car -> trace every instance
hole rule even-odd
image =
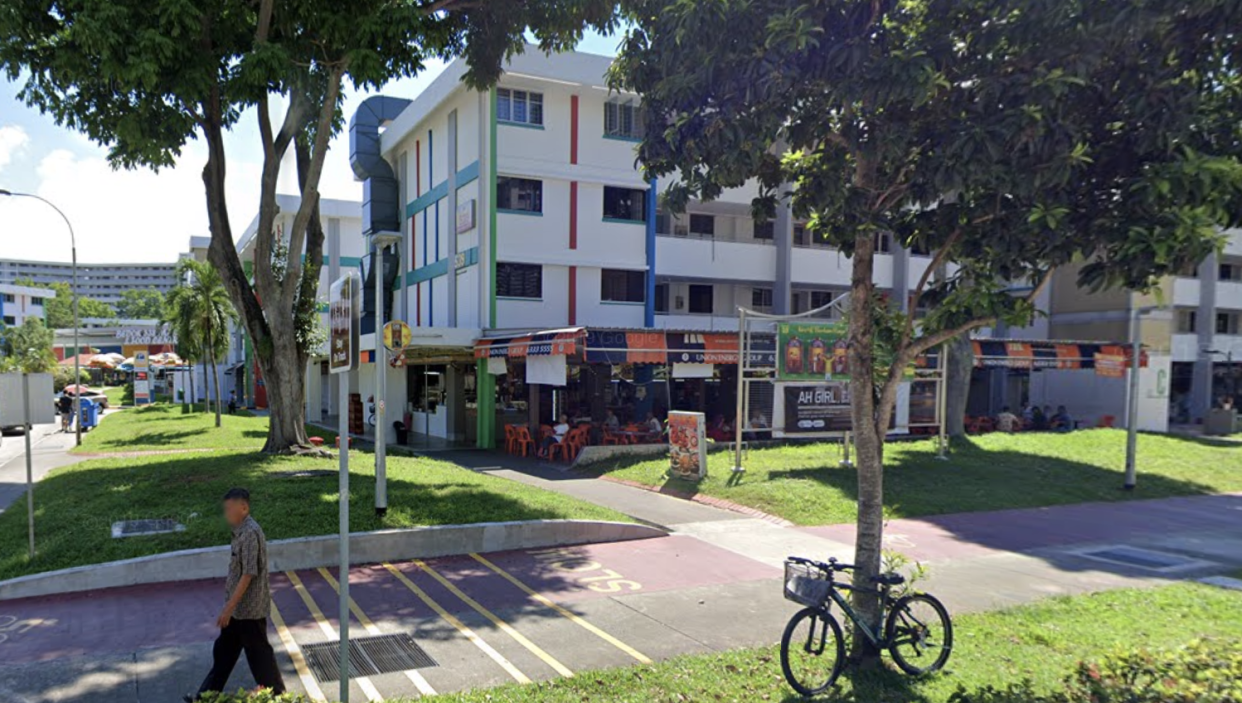
[[[98,405],[102,409],[108,409],[109,405],[107,396],[103,392],[87,388],[81,389],[81,398],[90,400]],[[69,395],[73,395],[71,392]]]

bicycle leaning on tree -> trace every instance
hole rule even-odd
[[[780,655],[783,673],[790,686],[801,695],[809,697],[822,693],[834,684],[844,666],[846,645],[841,625],[831,611],[835,603],[873,646],[881,650],[887,649],[898,667],[907,674],[916,676],[935,672],[942,668],[951,654],[953,633],[949,614],[941,602],[929,594],[915,593],[892,595],[892,589],[905,583],[903,575],[891,571],[872,578],[882,609],[879,627],[874,631],[863,622],[841,591],[865,591],[863,586],[835,581],[834,574],[855,571],[855,565],[839,563],[834,557],[826,563],[798,557],[789,557],[785,562],[784,597],[805,606],[790,619],[781,641]]]

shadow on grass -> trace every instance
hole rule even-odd
[[[147,431],[127,437],[106,439],[99,442],[97,446],[89,447],[94,451],[101,451],[111,449],[123,449],[127,447],[167,444],[174,444],[191,437],[200,436],[206,433],[206,430],[184,430],[180,431],[154,432]],[[180,448],[175,446],[171,448]]]

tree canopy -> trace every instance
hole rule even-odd
[[[44,301],[45,318],[47,326],[53,329],[66,329],[74,327],[73,302],[72,287],[67,283],[55,283],[45,286],[36,286],[53,289],[56,293],[55,297]],[[116,318],[116,311],[109,305],[101,301],[87,297],[82,297],[79,301],[79,318],[84,319],[96,319],[111,320]]]
[[[1242,81],[1239,77],[1242,1],[1200,0],[1193,3],[1136,0],[628,0],[623,4],[633,22],[611,76],[614,85],[641,94],[645,129],[638,157],[651,175],[674,178],[665,205],[678,210],[691,198],[712,199],[755,178],[761,189],[754,208],[762,218],[785,196],[814,233],[852,258],[849,340],[852,415],[858,450],[859,518],[856,557],[864,580],[879,569],[883,526],[882,449],[903,371],[921,350],[999,319],[1020,327],[1034,316],[1033,294],[1015,294],[1014,287],[1038,289],[1057,268],[1075,263],[1082,287],[1148,290],[1162,277],[1194,265],[1222,244],[1221,229],[1242,219]],[[890,231],[903,246],[935,252],[909,301],[887,301],[874,285],[876,234]],[[867,619],[877,618],[875,598],[855,594]]]
[[[309,350],[300,344],[298,331],[317,315],[317,287],[323,255],[323,234],[318,215],[318,186],[330,139],[342,123],[342,88],[376,89],[395,78],[418,74],[429,59],[466,58],[470,85],[485,86],[496,80],[505,57],[524,48],[528,30],[546,51],[572,47],[588,27],[609,31],[615,24],[615,2],[604,0],[350,0],[208,0],[191,4],[180,0],[50,0],[42,3],[20,3],[0,13],[0,64],[12,80],[24,80],[20,98],[109,149],[109,159],[115,166],[160,168],[172,165],[190,140],[203,138],[208,155],[203,175],[212,241],[208,252],[252,341],[272,411],[266,450],[276,452],[308,446],[304,424],[303,381]],[[253,275],[245,273],[234,246],[225,193],[227,161],[223,136],[251,107],[258,123],[263,162]],[[287,256],[278,278],[270,258],[275,246],[276,185],[281,163],[292,149],[302,199],[287,234]]]
[[[29,317],[24,320],[22,325],[7,327],[0,323],[0,370],[12,369],[33,373],[50,372],[56,367],[57,361],[53,351],[54,331],[37,318]]]
[[[164,313],[165,297],[160,291],[148,288],[140,289],[136,288],[125,290],[116,306],[116,313],[119,318],[128,319],[158,320],[162,318]]]

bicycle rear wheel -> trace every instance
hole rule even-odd
[[[901,597],[891,608],[886,622],[886,636],[890,653],[895,663],[907,674],[916,676],[939,671],[947,661],[952,651],[953,634],[950,617],[944,606],[935,598],[925,593]]]
[[[782,671],[789,685],[797,692],[806,697],[818,695],[831,687],[840,673],[845,654],[844,638],[840,626],[835,618],[825,610],[805,608],[794,615],[786,627],[782,638],[780,651]]]

